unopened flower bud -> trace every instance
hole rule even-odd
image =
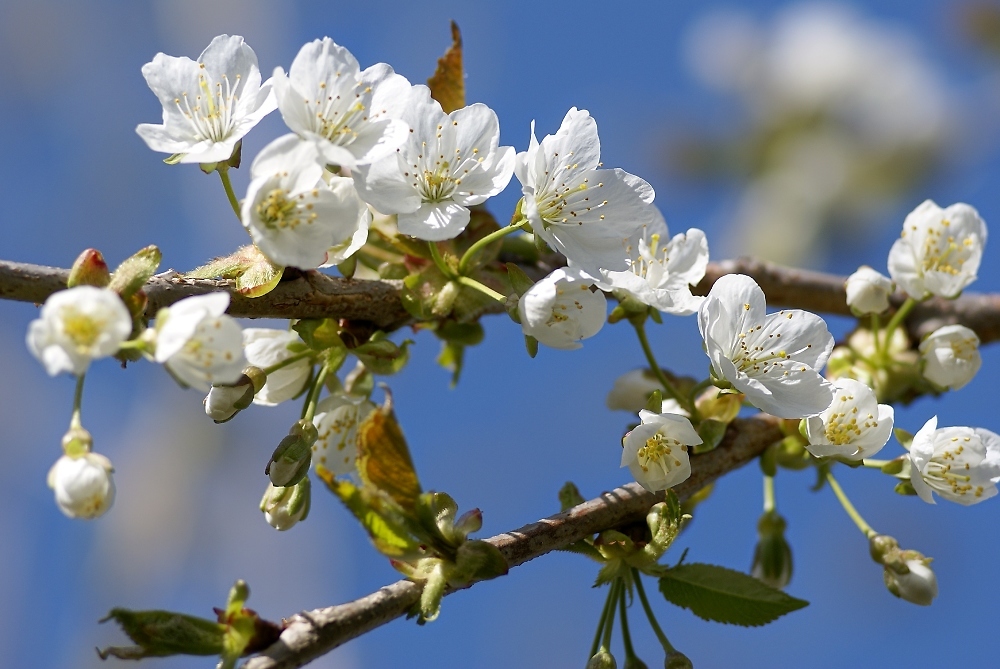
[[[590,658],[586,665],[586,669],[616,669],[617,665],[614,657],[607,649],[602,647],[598,651],[595,655]]]
[[[868,266],[862,266],[846,280],[847,303],[855,315],[874,314],[884,313],[889,307],[889,297],[893,288],[892,280]]]
[[[277,487],[269,483],[260,504],[260,508],[264,515],[267,522],[275,529],[281,531],[287,530],[306,518],[309,511],[311,499],[311,485],[308,477],[304,477],[296,485],[288,487]]]
[[[922,558],[905,559],[905,565],[908,573],[899,573],[887,566],[884,571],[884,578],[886,586],[891,593],[900,598],[915,604],[923,606],[929,606],[938,593],[938,589],[935,575],[929,566],[930,559]],[[911,551],[903,551],[907,553]]]
[[[113,468],[111,463],[105,456],[87,452],[77,457],[64,455],[57,460],[48,473],[47,482],[54,492],[56,502],[62,512],[69,517],[89,519],[99,517],[110,508],[114,500],[115,488],[112,476]]]
[[[111,277],[109,269],[102,255],[98,250],[90,248],[83,251],[73,263],[67,282],[67,289],[80,285],[88,285],[102,288],[108,285]]]
[[[317,428],[309,421],[301,420],[293,425],[289,433],[279,444],[275,450],[265,470],[274,486],[281,487],[293,486],[305,477],[311,462],[311,448],[318,438]]]
[[[648,669],[648,665],[635,655],[627,657],[623,666],[623,669]]]
[[[786,526],[785,520],[776,512],[772,511],[762,514],[757,526],[759,539],[755,551],[751,571],[751,575],[772,588],[781,589],[787,586],[791,579],[793,570],[793,565],[791,549],[785,538],[784,533]]]
[[[206,414],[217,423],[223,423],[232,419],[236,414],[250,406],[256,394],[264,384],[267,378],[263,371],[255,367],[248,367],[240,378],[233,384],[221,384],[213,385],[203,403],[205,407]]]
[[[665,669],[693,669],[693,664],[687,656],[675,650],[667,654],[664,665]]]
[[[918,347],[924,364],[923,376],[939,387],[955,390],[965,386],[975,375],[983,363],[978,348],[981,341],[974,331],[962,325],[950,325],[939,328],[929,335]]]
[[[457,282],[449,281],[441,289],[433,299],[431,310],[434,315],[442,317],[446,316],[450,314],[460,291],[460,286]]]
[[[653,391],[663,389],[653,374],[645,369],[635,369],[617,378],[611,390],[606,397],[606,406],[612,410],[622,410],[635,413],[646,407],[647,400]]]

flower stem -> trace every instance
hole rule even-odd
[[[689,394],[692,403],[694,403],[702,392],[714,384],[710,378],[702,381],[695,385],[691,390]]]
[[[882,348],[878,353],[881,360],[885,361],[888,356],[889,349],[895,331],[902,323],[916,305],[917,301],[913,297],[909,297],[897,311],[893,316],[886,327],[882,343]]]
[[[443,275],[449,279],[455,279],[456,275],[446,263],[441,255],[436,243],[432,241],[428,241],[428,246],[432,260]]]
[[[465,276],[459,276],[454,280],[460,284],[474,289],[502,303],[506,303],[506,297],[502,294],[488,287],[476,280]]]
[[[85,373],[77,376],[76,384],[74,393],[73,406],[70,425],[71,429],[82,427],[81,414],[83,390],[85,377]]]
[[[471,245],[463,255],[458,266],[458,274],[463,276],[467,274],[472,261],[475,255],[482,249],[495,241],[500,239],[521,229],[528,223],[528,219],[523,218],[517,222],[493,232],[481,238]]]
[[[881,320],[878,314],[872,313],[870,326],[873,337],[875,348],[877,355],[881,350],[881,341],[879,336],[879,332],[881,327]]]
[[[677,652],[667,638],[657,621],[648,601],[641,579],[641,575],[636,568],[632,568],[633,578],[640,601],[653,630],[664,650],[668,655]]]
[[[613,630],[615,617],[614,613],[615,603],[622,583],[620,579],[615,579],[610,586],[609,599],[610,606],[608,616],[605,623],[601,645],[604,649],[609,649]]]
[[[877,534],[873,528],[866,522],[852,504],[834,477],[831,472],[826,472],[826,479],[834,493],[837,497],[845,511],[864,535],[869,538]]]
[[[230,204],[238,220],[242,223],[242,218],[240,205],[232,186],[228,171],[228,166],[224,166],[220,164],[216,171],[218,172]]]
[[[313,357],[315,355],[313,351],[306,351],[295,355],[294,355],[284,360],[262,369],[265,375],[268,375],[301,360],[305,358]]]
[[[615,581],[609,587],[608,595],[600,617],[599,622],[593,641],[589,656],[587,657],[592,657],[598,652],[606,623],[613,606],[613,601],[612,596],[614,592]]]
[[[774,479],[772,476],[764,475],[763,480],[763,509],[764,513],[769,513],[774,511],[776,507],[774,488]]]
[[[326,378],[330,370],[330,366],[328,362],[323,364],[308,394],[302,417],[306,421],[312,421],[314,417],[316,408],[320,394]]]
[[[637,657],[632,642],[627,620],[626,601],[626,587],[620,588],[619,603],[619,611],[621,622],[622,635],[625,649],[626,665],[631,660],[637,659]]]
[[[645,332],[645,325],[640,322],[631,321],[634,328],[645,356],[655,375],[658,380],[663,387],[666,394],[677,402],[690,413],[693,420],[697,420],[694,404],[691,400],[681,394],[665,375],[656,360]]]
[[[890,460],[869,459],[863,459],[862,463],[864,467],[879,469],[893,461]]]

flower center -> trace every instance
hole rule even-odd
[[[984,491],[983,485],[971,485],[971,477],[968,473],[971,467],[967,457],[962,457],[965,450],[965,443],[971,442],[971,437],[952,437],[953,447],[935,451],[923,474],[925,481],[931,486],[959,497],[971,494],[976,497],[981,497]]]
[[[849,444],[856,438],[861,436],[863,432],[871,428],[877,427],[878,423],[876,419],[872,414],[868,414],[863,424],[859,425],[858,420],[859,410],[857,406],[853,406],[849,411],[832,411],[826,419],[825,436],[830,443],[839,446]],[[850,395],[843,395],[839,397],[841,403],[853,401],[854,397]]]
[[[313,210],[314,206],[311,202],[303,203],[306,197],[304,193],[295,198],[289,196],[288,190],[279,187],[271,190],[256,206],[256,211],[261,221],[268,229],[275,230],[294,229],[301,223],[310,223],[316,219],[317,215]],[[318,197],[318,190],[314,189],[311,193],[312,198]]]
[[[80,351],[92,348],[103,332],[105,325],[104,321],[89,315],[81,313],[73,307],[69,307],[64,310],[62,317],[63,330]]]
[[[313,101],[307,101],[315,132],[337,145],[349,145],[360,135],[354,128],[358,121],[364,122],[368,120],[366,103],[369,99],[372,91],[371,87],[366,87],[359,92],[356,91],[353,99],[348,96],[345,100],[340,94],[332,95],[327,92],[327,82],[320,82],[320,95]],[[339,71],[335,76],[340,77]]]
[[[424,202],[436,203],[451,199],[462,179],[451,176],[449,163],[445,161],[437,166],[435,170],[424,169],[419,191]]]
[[[202,72],[199,76],[198,86],[201,92],[195,96],[194,104],[185,91],[181,97],[174,100],[175,104],[188,123],[195,138],[200,141],[207,140],[218,142],[227,138],[235,126],[234,110],[239,100],[239,90],[242,82],[240,73],[236,75],[236,84],[232,85],[226,74],[222,74],[222,81],[213,83],[206,77],[204,64],[199,64]]]
[[[650,467],[656,467],[666,474],[673,468],[680,467],[682,463],[672,454],[673,448],[678,448],[682,451],[686,451],[686,446],[674,439],[670,439],[658,432],[647,439],[644,445],[638,449],[637,456],[639,466],[644,472],[648,472]]]
[[[922,267],[923,272],[937,271],[949,274],[954,276],[960,273],[965,262],[969,259],[974,242],[971,235],[959,241],[952,235],[947,234],[951,223],[946,219],[941,221],[941,229],[929,227],[924,241]]]

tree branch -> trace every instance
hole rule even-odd
[[[259,298],[246,298],[236,292],[232,280],[185,279],[174,271],[155,276],[145,287],[148,300],[147,315],[152,318],[158,309],[189,296],[222,290],[233,295],[229,313],[235,317],[288,319],[326,317],[369,322],[384,330],[396,330],[412,321],[399,300],[400,282],[355,280],[329,276],[315,271],[305,272],[286,270],[286,276],[273,291]],[[769,304],[849,316],[843,276],[791,268],[748,258],[710,263],[705,278],[695,289],[696,294],[706,294],[717,279],[726,274],[741,273],[753,277],[764,291]],[[908,331],[918,337],[942,325],[960,322],[976,331],[983,343],[1000,340],[1000,294],[966,294],[956,300],[930,299],[920,304],[907,319]],[[0,260],[0,299],[42,303],[52,293],[65,288],[69,270]],[[898,292],[891,300],[897,307],[906,298]]]
[[[244,664],[242,669],[290,669],[301,666],[350,640],[404,615],[419,601],[422,585],[402,579],[352,602],[300,613],[291,617],[278,642]],[[511,568],[606,529],[642,520],[652,505],[663,499],[663,494],[653,494],[632,483],[604,494],[561,513],[487,539],[501,551]],[[730,424],[723,442],[713,451],[691,457],[692,476],[674,489],[683,501],[724,474],[746,464],[783,436],[778,419],[762,414],[749,419],[738,419]]]

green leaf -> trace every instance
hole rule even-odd
[[[561,507],[560,511],[565,511],[586,501],[583,497],[574,483],[570,481],[565,484],[560,490],[558,494]]]
[[[914,436],[913,434],[900,428],[894,428],[893,432],[899,443],[908,451]]]
[[[538,341],[534,337],[529,335],[524,335],[525,344],[529,357],[533,358],[537,356],[538,350]]]
[[[668,601],[680,607],[690,609],[695,615],[706,620],[743,626],[759,626],[767,624],[786,614],[807,606],[808,602],[790,596],[766,585],[749,575],[719,566],[697,563],[689,563],[670,569],[659,579],[660,591]]]
[[[259,297],[271,291],[280,282],[284,269],[270,261],[254,245],[248,245],[227,256],[219,257],[185,274],[185,278],[213,278],[218,277],[235,280],[237,291],[247,297]]]
[[[450,386],[453,390],[457,385],[460,378],[463,367],[465,346],[449,341],[445,341],[436,362],[442,367],[452,373],[450,382]]]
[[[332,348],[347,349],[339,334],[339,328],[336,321],[332,319],[300,319],[293,324],[292,328],[311,349],[318,351],[322,351]]]
[[[399,372],[407,364],[409,357],[409,346],[413,344],[411,340],[405,340],[398,346],[390,340],[382,340],[378,341],[370,341],[350,351],[360,360],[372,374],[389,375]]]
[[[513,263],[506,263],[508,275],[513,291],[519,296],[524,294],[535,284],[520,267]]]
[[[658,389],[654,389],[647,399],[647,401],[644,408],[649,411],[659,414],[663,411],[662,406],[663,401],[662,398],[662,392]]]
[[[437,68],[433,76],[428,79],[427,83],[433,99],[439,102],[443,110],[446,114],[461,108],[465,106],[465,97],[464,76],[462,58],[462,43],[460,31],[456,23],[451,21],[452,44],[445,53],[438,61]]]
[[[217,655],[222,652],[225,626],[217,622],[175,612],[160,610],[134,611],[122,608],[114,608],[101,622],[114,619],[137,647],[110,647],[100,651],[102,658],[112,656],[124,659],[138,659],[144,657],[161,657],[179,654],[196,655]]]
[[[453,584],[459,585],[474,581],[491,579],[508,573],[509,567],[505,559],[498,549],[491,544],[481,540],[468,540],[458,548],[455,561],[456,568],[451,575],[451,580]]]

